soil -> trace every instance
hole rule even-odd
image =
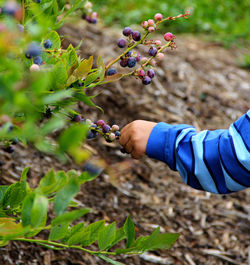
[[[162,232],[179,232],[181,236],[171,249],[153,252],[131,257],[123,256],[115,257],[118,261],[131,265],[170,264],[191,265],[250,264],[250,189],[228,195],[217,195],[192,189],[184,184],[179,174],[170,170],[164,163],[152,160],[146,157],[139,161],[133,159],[128,155],[121,153],[119,144],[107,143],[100,138],[88,142],[84,145],[95,153],[94,158],[105,160],[106,170],[95,180],[83,185],[77,199],[83,206],[91,207],[93,212],[83,217],[86,223],[104,219],[108,222],[116,221],[118,226],[122,226],[129,213],[135,223],[137,236],[150,234],[158,225]],[[104,109],[105,115],[96,109],[79,104],[79,110],[85,118],[89,118],[95,121],[100,118],[112,124],[116,123],[122,126],[136,119],[143,119],[157,122],[162,121],[169,123],[184,123],[193,125],[199,130],[228,128],[230,124],[250,108],[250,76],[249,71],[239,68],[237,64],[241,51],[235,48],[227,50],[217,43],[209,43],[192,36],[177,36],[178,50],[168,51],[164,59],[157,67],[157,74],[151,85],[143,86],[140,81],[133,78],[127,78],[87,92],[91,95],[101,92],[95,99],[95,103]],[[41,177],[51,168],[57,170],[82,169],[71,161],[63,165],[53,157],[40,153],[32,147],[18,144],[14,153],[9,154],[0,149],[0,156],[3,163],[1,169],[0,184],[11,184],[18,180],[23,169],[30,165],[29,182],[32,187],[36,186]],[[0,264],[33,264],[55,265],[74,264],[98,265],[106,263],[96,257],[75,250],[53,251],[34,244],[13,242],[0,249]],[[79,53],[86,58],[94,53],[96,58],[101,55],[106,63],[119,54],[120,49],[116,47],[116,41],[122,32],[100,26],[87,25],[84,21],[74,25],[67,25],[59,32],[65,37],[64,44],[66,48],[70,41],[75,47],[82,38],[83,42]],[[146,52],[141,47],[140,52]]]

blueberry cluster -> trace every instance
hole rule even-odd
[[[86,13],[82,15],[82,19],[84,19],[88,22],[92,24],[96,24],[98,21],[97,16],[98,18],[98,16],[97,12],[93,12],[92,10],[93,4],[91,2],[87,1],[87,2],[84,6],[84,7],[86,11]]]
[[[87,139],[92,139],[96,138],[98,134],[102,135],[107,142],[112,142],[117,139],[119,139],[120,135],[119,126],[117,125],[116,124],[111,126],[107,124],[102,120],[99,120],[95,123],[93,123],[90,119],[86,119],[86,120],[79,115],[74,115],[72,119],[72,121],[77,122],[81,122],[86,124],[89,125],[89,129],[87,137]]]
[[[155,75],[155,71],[152,69],[150,69],[146,71],[142,69],[141,69],[137,71],[137,76],[141,79],[143,84],[146,85],[150,84],[152,79],[153,79]]]

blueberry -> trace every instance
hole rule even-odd
[[[128,36],[132,34],[133,32],[131,28],[129,27],[125,27],[123,31],[123,35],[126,36]]]
[[[117,70],[115,68],[111,68],[107,70],[107,75],[109,76],[113,75],[117,73]]]
[[[128,61],[127,64],[129,68],[131,68],[135,66],[137,62],[136,58],[134,57],[130,57],[129,59],[128,57]]]
[[[30,43],[27,50],[25,54],[27,58],[36,57],[40,55],[42,51],[40,45],[37,43],[34,42]]]
[[[130,57],[132,55],[132,51],[128,51],[125,55],[125,57]]]
[[[43,44],[44,48],[48,49],[52,47],[52,42],[48,39],[46,40],[45,40]]]
[[[152,78],[150,79],[154,78],[155,74],[154,70],[153,69],[149,69],[147,72],[148,77]]]
[[[117,43],[118,47],[123,48],[126,46],[127,42],[125,39],[122,38],[118,40]]]
[[[121,59],[120,64],[122,67],[126,67],[128,64],[128,60],[126,59]]]
[[[11,144],[15,145],[18,144],[19,141],[18,138],[14,138],[12,139],[11,140]]]
[[[151,78],[149,76],[145,76],[142,80],[142,83],[145,85],[147,85],[151,83]]]
[[[149,52],[148,50],[149,55],[154,57],[154,55],[155,57],[158,51],[157,52],[157,48],[153,47],[150,47]]]
[[[104,124],[102,128],[104,133],[108,133],[110,130],[110,126],[106,124],[105,125]]]
[[[135,30],[132,34],[132,37],[134,41],[139,41],[141,39],[141,35],[140,32],[136,31]]]
[[[41,0],[33,0],[34,2],[39,4],[40,2],[41,4]]]
[[[97,24],[97,20],[98,22],[97,18],[91,18],[91,23],[93,24]]]
[[[91,130],[93,128],[97,128],[98,127],[97,124],[92,124],[91,126]]]
[[[34,58],[33,61],[34,64],[41,65],[42,63],[43,62],[41,57],[39,56],[38,56]]]
[[[116,131],[115,134],[116,137],[120,137],[120,132],[118,131]]]
[[[47,118],[50,118],[52,116],[52,112],[50,108],[47,108],[45,114],[43,115]]]
[[[87,172],[91,175],[99,175],[102,171],[102,169],[93,164],[86,162],[88,163],[85,163],[82,169],[82,170]]]
[[[14,1],[8,1],[2,9],[2,13],[10,16],[15,16],[15,15],[20,9],[19,5]]]
[[[87,139],[92,139],[96,137],[97,133],[95,131],[89,130],[87,137]]]
[[[73,121],[78,122],[80,122],[82,118],[81,117],[80,115],[74,115],[73,120]]]

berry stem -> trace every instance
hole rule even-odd
[[[156,26],[166,21],[173,20],[183,17],[187,19],[190,14],[189,15],[188,11],[186,11],[185,14],[180,14],[176,16],[170,16],[157,22],[156,25]]]
[[[138,46],[138,45],[143,43],[143,42],[149,34],[149,32],[146,32],[143,37],[142,37],[140,41],[137,42],[132,46],[128,48],[127,49],[127,50],[120,55],[115,59],[109,63],[106,67],[107,70],[109,68],[118,61],[124,56],[131,50]]]

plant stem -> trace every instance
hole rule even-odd
[[[16,241],[21,241],[33,243],[42,244],[44,245],[45,244],[57,247],[65,248],[69,248],[78,249],[93,255],[97,254],[112,255],[116,255],[116,253],[115,252],[101,251],[92,251],[82,247],[74,245],[70,246],[65,244],[49,241],[48,240],[36,239],[19,238],[15,238]]]

